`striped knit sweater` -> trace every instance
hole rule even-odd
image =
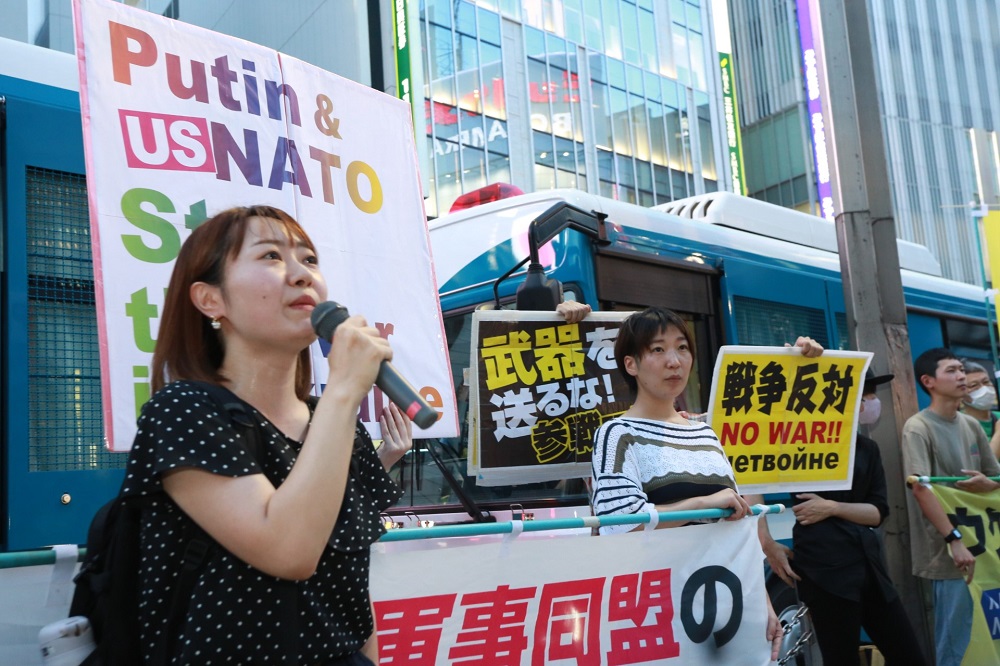
[[[592,458],[593,504],[595,516],[643,513],[651,495],[662,495],[673,484],[685,484],[689,497],[714,493],[722,487],[737,489],[731,467],[714,432],[707,424],[691,422],[688,426],[645,419],[618,417],[605,422],[596,433]],[[634,525],[600,527],[601,535],[634,530]]]

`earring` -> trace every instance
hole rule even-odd
[[[222,325],[218,318],[217,317],[213,317],[212,316],[210,326],[215,330],[220,330],[222,326]]]

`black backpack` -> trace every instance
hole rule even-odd
[[[142,663],[138,612],[139,592],[140,531],[142,512],[165,494],[124,497],[120,494],[96,511],[88,531],[86,556],[74,581],[75,587],[69,617],[84,616],[90,621],[96,648],[80,666],[134,666]],[[173,643],[183,622],[193,588],[217,543],[190,520],[188,526],[184,536],[185,548],[182,568],[174,588],[167,619],[167,648],[157,655],[154,663],[167,664],[173,651]],[[243,444],[258,464],[263,458],[263,448],[261,435],[244,403],[224,387],[204,382],[192,382],[207,392],[223,413],[228,413],[239,431],[245,434]]]

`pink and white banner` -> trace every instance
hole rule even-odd
[[[506,537],[456,538],[380,544],[374,546],[370,585],[376,616],[381,664],[394,666],[480,663],[500,666],[666,664],[695,664],[760,665],[770,663],[762,556],[756,532],[756,517],[738,521],[599,537],[553,533]]]
[[[316,243],[331,297],[376,325],[395,346],[394,364],[443,416],[423,436],[457,436],[457,412],[421,194],[409,104],[267,48],[105,0],[73,0],[80,76],[107,438],[113,451],[130,448],[138,410],[149,395],[149,366],[157,334],[158,319],[173,262],[189,231],[212,214],[236,205],[269,204],[285,210],[301,223]],[[378,390],[362,406],[362,419],[377,429],[377,416],[386,400]],[[324,384],[326,367],[316,346],[317,383]]]

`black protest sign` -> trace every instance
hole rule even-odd
[[[567,324],[554,315],[508,311],[477,313],[473,354],[476,366],[474,374],[473,435],[476,443],[472,468],[487,482],[490,470],[530,467],[529,481],[578,477],[588,475],[594,434],[603,422],[625,411],[631,403],[628,388],[617,369],[612,348],[623,313],[592,315],[579,324]],[[538,469],[545,467],[552,469],[552,475]]]

